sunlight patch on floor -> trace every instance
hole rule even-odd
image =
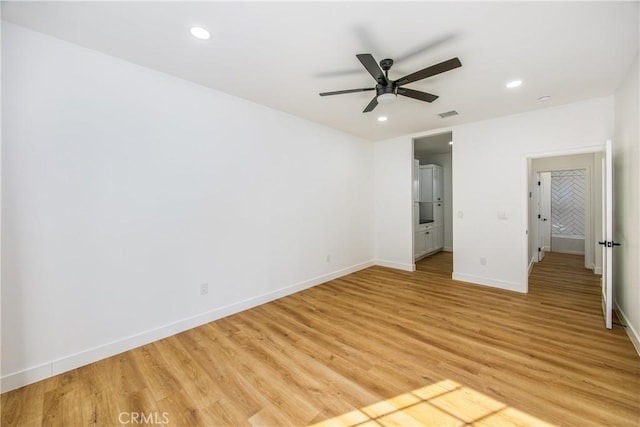
[[[444,380],[370,405],[315,424],[314,427],[327,427],[408,426],[488,426],[554,426],[537,418],[518,410],[468,387],[463,386],[451,380]]]

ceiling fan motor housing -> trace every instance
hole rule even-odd
[[[376,85],[376,92],[377,96],[379,96],[383,94],[390,94],[397,95],[397,86],[394,81],[389,81],[389,83],[385,86],[384,86],[380,84]]]
[[[383,71],[388,71],[392,66],[394,62],[392,59],[387,58],[380,61],[380,66]]]

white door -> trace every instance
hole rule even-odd
[[[444,208],[443,203],[434,202],[433,205],[433,219],[434,225],[438,226],[442,226],[444,221]]]
[[[436,249],[435,248],[435,240],[434,229],[433,228],[429,229],[425,232],[426,248],[426,252],[431,252]]]
[[[434,202],[439,201],[443,201],[443,171],[442,167],[434,165],[433,168],[433,193],[432,197]]]
[[[620,245],[613,240],[613,177],[612,142],[608,140],[605,147],[605,154],[602,160],[603,182],[603,189],[602,193],[603,197],[602,205],[603,207],[602,238],[599,242],[603,249],[603,270],[601,286],[602,286],[602,309],[606,328],[611,329],[612,325],[613,280],[613,252],[614,246]]]
[[[413,201],[415,202],[419,202],[420,200],[420,174],[419,161],[414,159],[413,174]]]
[[[419,190],[420,194],[420,202],[431,202],[433,199],[433,170],[432,166],[420,166],[420,186]]]
[[[550,251],[551,247],[551,172],[542,172],[538,174],[538,261],[542,261],[547,251]]]
[[[444,227],[442,226],[435,226],[433,229],[434,241],[434,245],[435,249],[442,249],[444,246]]]

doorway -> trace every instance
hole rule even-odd
[[[601,208],[601,151],[581,154],[564,155],[531,159],[529,195],[529,272],[535,262],[541,262],[549,251],[584,256],[584,267],[600,275],[602,271],[601,250],[597,243],[602,221]]]
[[[537,202],[538,210],[537,218],[538,228],[538,262],[542,261],[547,253],[551,251],[559,253],[578,255],[588,258],[586,252],[587,230],[591,230],[591,215],[590,202],[593,197],[588,197],[587,191],[591,187],[586,183],[590,176],[589,171],[583,167],[578,169],[567,169],[538,172],[538,198]],[[588,259],[584,262],[587,267],[593,264],[592,260]]]
[[[446,266],[450,278],[453,271],[452,265],[453,239],[452,192],[453,136],[451,130],[439,133],[422,136],[413,139],[413,204],[414,226],[413,241],[414,269],[420,270],[427,263],[431,260],[441,268]],[[448,262],[436,261],[442,257],[435,256],[443,252],[449,253]]]
[[[609,139],[603,147],[597,147],[574,154],[559,155],[554,157],[526,156],[526,170],[528,178],[528,189],[526,198],[527,216],[529,226],[523,243],[527,242],[529,269],[523,269],[523,278],[529,291],[529,278],[534,264],[544,267],[545,254],[540,255],[544,234],[541,223],[545,212],[545,201],[540,199],[546,192],[541,188],[545,177],[550,178],[551,184],[549,192],[553,193],[554,172],[559,179],[558,186],[571,185],[583,181],[584,194],[584,204],[572,202],[577,206],[584,205],[584,228],[579,224],[573,228],[567,223],[563,224],[565,233],[561,238],[574,238],[584,236],[584,267],[594,272],[589,274],[599,275],[602,309],[606,329],[612,329],[612,293],[613,283],[611,271],[611,265],[613,257],[612,248],[618,244],[613,240],[612,211],[613,207],[612,186],[612,143]],[[554,227],[553,218],[553,195],[551,195],[551,250],[558,245],[553,240]],[[563,257],[554,257],[555,263]],[[543,173],[549,172],[550,176]],[[565,255],[574,257],[577,255]]]

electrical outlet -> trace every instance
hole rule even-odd
[[[485,265],[487,264],[487,260],[486,257],[481,257],[480,260],[480,265],[486,266]]]
[[[204,283],[200,285],[200,295],[207,295],[209,290],[208,285],[208,283]]]

